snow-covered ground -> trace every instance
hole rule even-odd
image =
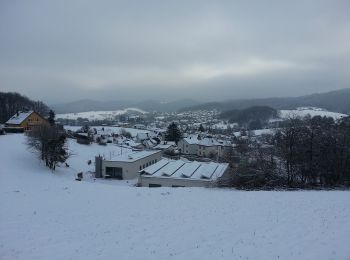
[[[304,117],[308,115],[312,116],[310,117],[317,116],[322,116],[331,117],[336,120],[337,119],[339,119],[343,117],[347,117],[348,115],[335,112],[331,112],[320,108],[310,107],[301,107],[294,110],[280,110],[280,117],[286,119],[286,118],[295,117]]]
[[[160,188],[154,189],[134,187],[127,183],[122,184],[118,181],[102,181],[84,180],[80,182],[74,181],[74,171],[65,167],[59,168],[53,173],[46,169],[24,145],[25,137],[20,134],[0,136],[0,259],[176,259],[350,259],[350,249],[348,240],[350,232],[350,192],[346,191],[264,192],[249,192],[220,189],[192,188]],[[78,152],[76,158],[70,161],[73,167],[86,167],[84,162],[91,157],[85,150],[89,148],[104,149],[97,146],[86,146],[70,143],[71,148]],[[80,153],[83,166],[78,165]]]
[[[57,113],[56,118],[65,119],[71,119],[75,120],[80,117],[81,118],[86,118],[91,121],[96,120],[105,120],[109,119],[110,120],[114,120],[116,116],[128,113],[129,112],[135,112],[143,114],[147,113],[147,112],[137,108],[127,108],[122,110],[108,111],[94,111],[84,112],[74,113],[58,114]]]
[[[96,128],[99,134],[110,134],[115,133],[120,134],[124,130],[130,133],[132,137],[136,137],[138,135],[136,134],[146,133],[151,134],[152,132],[152,131],[140,129],[133,128],[129,128],[112,126],[91,126],[91,128]],[[82,128],[81,126],[69,126],[65,125],[64,128],[67,130],[76,131]],[[104,129],[102,132],[102,128]]]

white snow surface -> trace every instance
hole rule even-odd
[[[80,117],[81,118],[86,118],[90,121],[97,120],[103,120],[107,119],[114,120],[116,116],[128,113],[129,112],[137,112],[142,114],[146,114],[147,112],[137,108],[126,108],[126,109],[111,111],[93,111],[74,113],[58,114],[57,113],[56,118],[67,119],[71,119],[75,120]]]
[[[263,191],[252,192],[223,189],[193,188],[139,188],[120,181],[84,179],[80,182],[74,180],[74,170],[62,167],[53,172],[49,171],[25,146],[25,137],[21,134],[0,136],[0,259],[159,259],[350,259],[349,237],[350,231],[350,191],[297,191],[291,192]],[[89,157],[86,151],[94,147],[70,143],[76,151],[82,153],[79,167],[79,153],[71,162],[72,166],[82,168]]]
[[[280,110],[280,117],[284,119],[286,119],[292,117],[305,117],[308,115],[312,116],[310,117],[318,116],[322,116],[331,117],[336,120],[341,118],[343,117],[347,117],[348,115],[340,113],[327,111],[321,108],[311,107],[301,107],[294,110]]]
[[[153,135],[152,131],[147,130],[143,130],[134,128],[129,128],[113,126],[91,126],[91,128],[96,128],[98,132],[98,134],[103,134],[110,135],[114,133],[119,134],[121,134],[123,130],[127,131],[128,132],[133,136],[131,137],[135,137],[139,134],[146,134],[146,133],[151,136]],[[81,126],[69,126],[65,125],[64,128],[64,129],[74,131],[81,129]],[[104,129],[102,132],[102,128]]]

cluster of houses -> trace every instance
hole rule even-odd
[[[139,186],[156,187],[164,186],[175,187],[200,186],[208,187],[213,186],[219,181],[227,178],[230,168],[228,164],[219,162],[224,155],[232,150],[234,146],[232,138],[241,138],[241,132],[234,132],[231,136],[223,134],[214,134],[193,129],[183,136],[178,142],[166,141],[166,128],[158,125],[147,125],[136,123],[133,128],[125,128],[114,126],[84,127],[78,130],[67,130],[68,136],[76,139],[78,143],[87,144],[93,142],[103,145],[113,145],[120,148],[126,148],[123,153],[116,156],[105,157],[95,156],[95,174],[96,178],[133,179],[138,178]],[[33,111],[22,111],[17,113],[7,121],[0,131],[13,132],[19,132],[30,131],[34,127],[43,124],[48,124],[47,120],[39,114]],[[197,116],[202,119],[206,119],[214,114],[201,112]],[[214,121],[218,128],[224,129],[231,126]],[[249,134],[259,135],[271,130],[258,130]],[[191,115],[183,113],[181,120],[186,121]],[[163,121],[165,117],[159,117],[158,121]]]
[[[155,128],[146,130],[115,127],[92,127],[85,133],[77,133],[83,136],[89,136],[92,141],[100,144],[109,145],[114,145],[120,148],[126,148],[123,153],[115,156],[95,156],[95,178],[110,178],[122,180],[138,179],[139,186],[156,187],[166,186],[171,187],[177,187],[200,186],[204,187],[215,186],[217,182],[223,178],[226,178],[229,171],[229,164],[214,162],[227,151],[232,148],[231,142],[227,140],[223,140],[201,133],[197,135],[187,135],[177,143],[165,140],[165,136],[166,130]],[[171,152],[177,156],[168,156]]]
[[[187,187],[191,186],[202,187],[208,187],[215,186],[218,181],[227,178],[229,168],[229,164],[214,162],[227,151],[232,150],[232,143],[227,140],[222,140],[206,135],[202,133],[197,135],[188,135],[182,139],[177,143],[169,141],[165,141],[165,131],[160,131],[160,129],[144,132],[140,131],[136,131],[132,137],[125,137],[121,133],[126,132],[131,129],[123,129],[117,133],[113,132],[113,127],[108,128],[92,129],[94,141],[103,139],[120,147],[124,147],[131,151],[120,155],[107,157],[97,156],[95,159],[95,177],[100,178],[111,178],[127,180],[138,178],[138,183],[140,186],[157,187],[165,186],[170,187]],[[169,157],[167,152],[174,151],[177,156]]]
[[[138,178],[138,185],[145,187],[211,187],[216,186],[219,180],[223,180],[229,177],[229,165],[225,163],[208,162],[190,161],[183,158],[176,160],[162,157],[162,152],[158,150],[141,151],[120,155],[114,158],[109,159],[103,158],[99,156],[95,158],[95,173],[97,178],[112,178],[128,180]]]
[[[135,131],[126,128],[121,131],[115,131],[113,127],[102,127],[85,129],[84,131],[68,132],[72,137],[76,138],[78,143],[87,143],[94,142],[104,145],[115,145],[122,148],[125,147],[125,153],[117,156],[106,158],[100,156],[96,156],[95,161],[95,176],[98,178],[111,178],[128,180],[138,178],[138,182],[139,186],[156,187],[166,186],[171,187],[178,187],[199,186],[206,187],[213,186],[229,172],[229,164],[214,162],[227,151],[232,148],[232,143],[228,140],[215,137],[202,133],[186,135],[177,143],[165,140],[166,129],[154,127],[150,129],[143,131],[146,127],[140,124],[134,126]],[[35,111],[19,111],[7,121],[1,129],[7,132],[22,132],[29,131],[35,127],[44,124],[48,124],[48,120]],[[179,155],[173,158],[165,155],[170,153]]]

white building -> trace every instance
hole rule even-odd
[[[213,138],[205,137],[201,139],[198,139],[198,137],[192,135],[179,141],[178,146],[181,151],[181,153],[186,154],[195,155],[205,157],[221,156],[224,154],[225,150],[228,150],[232,148],[232,146],[231,142],[222,140],[218,140]]]
[[[210,187],[215,186],[218,180],[224,178],[224,174],[228,174],[229,165],[226,163],[202,162],[194,161],[176,160],[164,159],[140,171],[139,181],[138,182],[140,186],[151,187],[163,187],[161,186],[170,187]]]
[[[134,179],[138,177],[139,171],[157,162],[161,159],[162,152],[158,150],[153,150],[151,151],[146,151],[134,152],[121,155],[115,157],[108,160],[104,159],[100,157],[96,157],[96,177],[110,178],[123,179]]]

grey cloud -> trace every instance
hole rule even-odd
[[[247,1],[67,1],[1,1],[0,6],[0,82],[1,90],[16,91],[51,102],[57,102],[83,98],[148,98],[171,99],[185,97],[199,98],[207,100],[214,99],[266,96],[299,95],[349,86],[350,50],[347,45],[350,39],[349,1],[343,1]]]

